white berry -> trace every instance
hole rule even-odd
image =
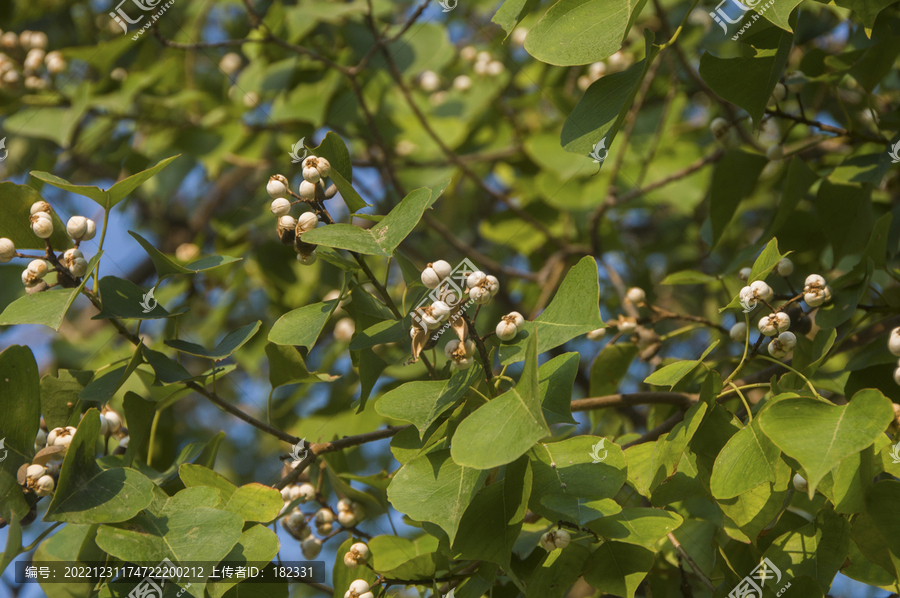
[[[430,70],[422,73],[420,77],[419,84],[424,91],[431,92],[436,90],[440,85],[440,80],[437,74]]]
[[[102,436],[107,436],[109,429],[109,424],[107,418],[102,414],[99,415],[100,425],[100,430],[99,434]]]
[[[271,202],[270,210],[275,216],[280,217],[286,215],[290,212],[291,208],[291,203],[288,199],[284,198],[276,198]]]
[[[230,75],[238,71],[242,65],[242,60],[239,54],[229,52],[223,56],[219,63],[219,67],[225,74]]]
[[[318,224],[318,218],[314,212],[305,212],[297,219],[297,227],[300,232],[305,232],[316,228]]]
[[[44,212],[39,212],[31,217],[31,227],[34,234],[43,239],[49,238],[53,232],[53,223],[49,216]]]
[[[891,353],[896,356],[900,356],[900,326],[892,330],[889,337],[888,343],[888,347]]]
[[[68,234],[73,240],[78,241],[82,239],[87,230],[87,219],[82,216],[72,216],[68,222],[66,228]]]
[[[49,203],[45,201],[41,200],[41,201],[34,202],[30,208],[30,214],[33,215],[39,212],[51,213],[52,209]]]
[[[266,187],[267,193],[273,198],[278,198],[285,197],[288,193],[288,180],[282,174],[277,174],[270,177]]]
[[[542,547],[547,551],[550,552],[557,548],[561,549],[567,546],[571,540],[570,534],[565,530],[560,529],[549,531],[542,535],[540,542]]]
[[[308,266],[314,264],[317,260],[317,256],[315,251],[313,251],[306,255],[298,253],[296,258],[299,263],[303,265]]]
[[[309,182],[308,180],[303,180],[300,184],[298,190],[299,197],[309,200],[315,199],[317,184]]]
[[[93,220],[88,218],[86,221],[86,230],[81,239],[83,241],[90,241],[95,237],[96,233],[96,224]]]
[[[358,595],[369,591],[370,587],[367,581],[361,579],[357,579],[351,583],[349,587],[349,591]]]
[[[752,271],[750,267],[745,267],[740,269],[738,273],[738,277],[740,280],[747,281],[749,278]]]
[[[107,421],[109,426],[109,431],[111,435],[119,431],[122,426],[122,422],[121,418],[117,412],[111,410],[107,410],[104,415]]]
[[[605,337],[606,333],[606,328],[600,328],[589,332],[586,335],[589,340],[595,341]]]
[[[14,256],[15,258],[16,250],[14,243],[10,239],[6,238],[0,238],[0,263],[5,263],[10,261]]]
[[[35,259],[30,262],[27,267],[27,270],[33,274],[37,278],[42,278],[46,275],[48,271],[48,267],[46,261],[39,259]]]
[[[793,485],[796,491],[803,493],[808,493],[808,484],[807,480],[798,473],[793,477]]]
[[[336,323],[334,331],[334,337],[341,342],[349,342],[355,332],[355,322],[350,318],[342,318]]]
[[[774,293],[770,286],[762,280],[753,281],[750,286],[756,298],[765,301],[771,299]]]
[[[747,332],[747,327],[746,323],[742,322],[738,322],[732,326],[729,332],[730,337],[733,341],[738,342],[744,342],[746,338]]]
[[[468,288],[471,289],[478,287],[484,282],[486,278],[486,273],[479,271],[477,271],[470,274],[467,278],[466,283]]]
[[[627,290],[626,297],[627,300],[634,304],[639,304],[644,302],[646,298],[646,294],[644,290],[638,287],[633,287]]]
[[[358,523],[354,515],[351,511],[340,511],[337,516],[337,519],[341,526],[345,528],[350,528],[354,527]]]
[[[710,125],[710,129],[714,136],[718,138],[724,134],[730,128],[730,124],[725,118],[717,117],[712,121]]]
[[[502,320],[497,325],[495,331],[498,338],[502,341],[509,341],[516,337],[518,331],[516,326],[513,322]]]
[[[794,267],[793,262],[788,258],[783,258],[777,262],[774,269],[779,276],[786,277],[793,273]]]
[[[318,538],[309,538],[301,542],[301,550],[305,558],[309,560],[316,558],[321,551],[322,543]]]
[[[31,464],[26,469],[26,478],[31,479],[38,479],[44,475],[47,470],[44,466],[36,464]]]
[[[53,492],[55,485],[54,479],[50,475],[45,475],[38,479],[35,485],[36,489],[36,494],[42,497],[47,496]]]
[[[787,94],[787,91],[784,85],[780,83],[776,83],[770,98],[776,102],[783,101]]]

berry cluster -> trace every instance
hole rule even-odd
[[[540,544],[547,552],[551,552],[556,549],[562,549],[569,545],[571,538],[570,534],[565,529],[558,529],[556,530],[551,530],[543,534],[540,540]]]
[[[337,533],[355,528],[358,523],[364,519],[364,513],[360,505],[346,498],[339,499],[337,506],[337,516],[312,484],[304,482],[299,484],[291,484],[282,489],[281,493],[284,504],[281,510],[281,515],[288,514],[281,521],[283,527],[289,534],[300,542],[301,551],[306,559],[314,559],[319,555],[324,541],[332,537]],[[322,507],[313,513],[304,513],[298,505],[309,503],[318,503]],[[315,537],[309,523],[315,524],[316,532],[321,538]],[[337,531],[333,530],[336,519],[340,527]],[[363,562],[368,555],[367,551],[359,562]],[[297,506],[291,507],[297,501]],[[291,469],[297,464],[293,463]]]
[[[93,239],[96,233],[96,225],[93,220],[80,216],[72,216],[67,223],[67,233],[75,243],[75,247],[65,251],[61,257],[53,252],[49,239],[53,235],[54,227],[52,218],[53,210],[49,203],[41,200],[31,205],[29,221],[30,227],[36,236],[46,241],[47,249],[46,256],[50,264],[43,258],[33,259],[22,273],[22,281],[28,293],[32,293],[44,291],[58,284],[64,287],[74,287],[87,272],[88,262],[79,248],[81,242]],[[0,238],[0,263],[7,263],[15,257],[25,258],[32,257],[18,253],[12,240],[8,238]],[[58,272],[57,282],[52,285],[46,283],[43,279],[50,272]]]
[[[47,35],[39,31],[34,32],[26,30],[19,34],[10,31],[0,35],[0,66],[0,89],[11,91],[18,89],[20,84],[24,84],[24,88],[31,91],[39,91],[47,88],[49,84],[49,76],[64,72],[68,66],[61,53],[57,51],[46,52],[48,41]],[[42,71],[48,76],[44,77]]]
[[[271,177],[266,186],[267,193],[273,198],[269,209],[278,219],[276,231],[283,244],[294,244],[298,262],[304,265],[310,265],[316,262],[317,257],[315,253],[316,246],[302,241],[302,234],[316,228],[319,222],[318,214],[324,211],[322,200],[332,198],[336,193],[336,187],[333,185],[326,190],[323,183],[324,179],[331,175],[331,167],[329,161],[322,157],[309,156],[302,161],[302,175],[304,180],[300,183],[297,195],[291,192],[287,178],[279,173]],[[306,203],[316,211],[306,211],[296,219],[290,215],[293,204]],[[296,201],[290,201],[287,196],[296,197]]]
[[[791,316],[784,311],[796,301],[802,298],[810,308],[816,308],[831,300],[832,290],[826,283],[823,277],[817,274],[811,274],[806,279],[803,294],[792,299],[777,309],[768,304],[776,296],[771,287],[762,280],[755,281],[741,289],[738,297],[745,306],[752,308],[761,302],[771,309],[771,313],[760,318],[758,328],[762,335],[773,338],[766,349],[772,357],[779,359],[784,357],[793,350],[797,342],[796,334],[789,330],[792,326]],[[774,273],[787,279],[794,271],[793,262],[788,258],[783,258],[775,264]],[[736,342],[745,342],[748,331],[745,322],[736,322],[729,331],[729,336]],[[751,268],[742,268],[737,275],[743,280],[748,280],[751,273]],[[808,313],[797,310],[799,319],[805,319]]]

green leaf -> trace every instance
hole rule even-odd
[[[41,401],[40,410],[49,429],[71,425],[77,425],[81,411],[81,402],[78,395],[93,377],[93,372],[89,371],[70,370],[60,369],[56,378],[48,374],[41,379]]]
[[[659,386],[668,386],[673,387],[692,371],[695,369],[700,362],[695,360],[689,360],[687,361],[679,361],[665,366],[649,375],[644,381],[644,383]]]
[[[607,344],[596,357],[591,367],[590,376],[590,396],[604,396],[616,393],[632,362],[640,351],[634,343],[617,343],[615,344]]]
[[[351,214],[369,206],[361,197],[352,186],[352,165],[349,153],[341,137],[329,130],[318,147],[310,148],[311,155],[327,158],[331,166],[330,178],[337,188],[348,207]]]
[[[371,228],[365,229],[353,225],[337,223],[325,226],[303,233],[302,237],[304,242],[357,252],[368,255],[391,256],[393,252],[417,225],[425,210],[432,204],[439,194],[438,187],[432,189],[425,187],[412,191],[377,224]]]
[[[382,416],[413,423],[419,431],[420,437],[424,437],[425,432],[444,412],[458,401],[481,376],[481,368],[476,365],[467,370],[456,371],[450,379],[437,381],[416,381],[408,382],[384,394],[375,404],[375,411]]]
[[[278,345],[292,345],[305,347],[310,350],[315,344],[322,330],[339,303],[337,299],[309,305],[290,311],[279,318],[272,327],[268,336],[269,341]]]
[[[805,575],[817,580],[825,592],[830,588],[834,578],[844,563],[849,552],[850,538],[850,525],[848,521],[828,508],[822,508],[816,515],[815,520],[807,525],[778,537],[765,552],[764,557],[777,564],[783,575],[789,579]]]
[[[539,390],[543,415],[548,425],[552,425],[561,423],[576,424],[576,420],[571,416],[571,402],[575,379],[577,375],[580,358],[580,354],[574,352],[560,355],[543,364],[538,368]]]
[[[204,357],[215,361],[219,361],[229,357],[253,337],[259,329],[261,322],[257,321],[230,332],[222,339],[214,349],[208,350],[199,345],[180,340],[166,340],[164,343],[178,351],[201,357]]]
[[[268,522],[275,519],[283,505],[283,500],[279,491],[272,487],[257,483],[250,483],[236,489],[224,506],[223,510],[238,514],[247,522]]]
[[[401,467],[396,473],[388,489],[388,499],[396,509],[419,521],[428,521],[441,527],[447,534],[451,543],[455,540],[461,518],[489,473],[458,465],[451,459],[449,450],[439,450],[414,458]],[[422,496],[429,496],[428,500],[422,500]]]
[[[135,350],[129,362],[125,365],[108,371],[92,379],[90,383],[85,386],[78,396],[83,401],[93,401],[106,404],[125,383],[135,370],[142,362],[142,342]]]
[[[580,577],[585,570],[585,563],[591,555],[589,549],[577,543],[571,543],[561,550],[553,550],[533,573],[528,585],[528,596],[547,598],[562,598],[568,594],[569,590]]]
[[[177,564],[194,561],[217,562],[223,559],[241,539],[243,520],[239,515],[205,506],[192,506],[191,503],[204,504],[208,502],[206,493],[197,494],[196,490],[208,490],[201,488],[189,488],[170,498],[161,512],[157,515],[146,511],[126,523],[116,526],[102,525],[97,534],[97,545],[116,558],[132,562],[157,562],[166,557]]]
[[[87,281],[89,276],[97,265],[103,252],[99,252],[89,261],[87,271],[81,282],[75,289],[54,289],[37,293],[24,295],[6,307],[0,315],[0,326],[20,324],[43,324],[53,329],[58,330],[67,311]]]
[[[560,494],[552,494],[541,497],[540,504],[552,511],[561,515],[557,519],[562,519],[582,526],[597,519],[615,514],[621,511],[621,507],[612,499],[602,499],[596,500],[588,498],[581,498]]]
[[[634,598],[635,593],[641,583],[653,566],[655,558],[654,552],[640,546],[614,541],[609,541],[601,544],[592,554],[586,565],[584,576],[586,581],[595,588],[607,593],[628,598]]]
[[[810,168],[804,160],[797,156],[792,156],[789,165],[782,191],[782,196],[775,216],[769,229],[771,234],[779,233],[783,226],[787,223],[800,201],[805,195],[811,186],[818,180],[818,176]]]
[[[601,0],[558,0],[530,30],[525,42],[525,50],[540,61],[559,66],[584,65],[604,59],[618,51],[629,29],[633,12],[639,12],[647,0],[628,0],[612,3]]]
[[[793,31],[789,22],[790,15],[794,8],[802,2],[802,0],[773,0],[765,10],[759,13],[778,27],[787,31]]]
[[[380,344],[407,341],[410,324],[405,318],[404,320],[386,320],[369,327],[362,331],[355,334],[350,342],[349,349],[355,351],[373,347]]]
[[[781,510],[787,493],[786,489],[774,484],[762,484],[734,498],[715,500],[727,517],[731,519],[738,528],[751,539],[756,539],[763,529],[771,523]],[[783,465],[787,472],[786,478],[790,476],[790,467]]]
[[[432,536],[424,535],[414,540],[388,535],[373,537],[368,543],[371,554],[371,564],[374,569],[386,577],[394,578],[427,580],[433,578],[436,568],[446,566],[446,558],[436,552],[438,548],[438,539]]]
[[[871,258],[864,258],[866,262],[863,278],[852,282],[858,276],[856,272],[851,271],[833,282],[834,289],[832,300],[818,309],[815,316],[816,325],[825,329],[835,328],[851,318],[863,296],[867,291],[874,272],[874,265]]]
[[[151,311],[145,311],[144,304],[148,305],[152,299],[152,288],[149,299],[140,287],[129,281],[112,276],[102,277],[99,284],[102,301],[102,310],[92,318],[96,320],[117,318],[142,320],[166,318],[188,312],[188,307],[183,307],[177,312],[169,314],[160,304],[156,303]]]
[[[760,429],[759,416],[731,437],[717,458],[712,473],[710,488],[713,496],[718,499],[733,498],[763,483],[774,483],[776,479],[776,468],[780,455],[780,450]]]
[[[666,285],[684,285],[703,284],[719,280],[714,276],[693,270],[684,270],[667,275],[665,279],[659,284]]]
[[[484,488],[475,497],[463,515],[451,554],[453,558],[490,561],[505,567],[509,566],[510,554],[522,528],[532,487],[532,473],[528,458],[521,458],[507,466],[503,479]]]
[[[709,215],[712,229],[712,245],[715,246],[721,238],[726,228],[733,218],[741,201],[750,196],[763,169],[768,163],[767,157],[738,150],[726,150],[723,156],[715,165],[710,189],[710,211]]]
[[[311,383],[321,381],[332,381],[340,377],[321,373],[309,372],[301,355],[294,347],[267,343],[265,350],[268,361],[269,381],[274,389],[288,384],[303,383]]]
[[[748,284],[757,280],[764,280],[780,260],[790,254],[790,251],[783,254],[779,253],[777,239],[773,238],[767,244],[755,261],[748,279]]]
[[[787,62],[793,42],[793,33],[781,31],[774,48],[758,49],[756,55],[724,59],[716,57],[707,52],[700,59],[699,72],[702,78],[718,96],[746,110],[757,128],[761,122],[766,106]],[[742,191],[735,182],[735,186],[735,190]]]
[[[895,3],[897,0],[835,0],[835,5],[853,10],[863,22],[866,28],[870,30],[874,28],[875,21],[879,13],[885,8]]]
[[[0,575],[4,571],[9,564],[22,552],[22,530],[18,517],[12,517],[9,521],[5,548],[3,553],[0,557]]]
[[[150,435],[153,419],[156,409],[156,403],[144,399],[135,393],[128,391],[123,400],[126,422],[128,426],[129,442],[122,460],[125,466],[130,466],[136,456],[144,450],[144,446]]]
[[[106,210],[110,210],[117,204],[124,199],[139,186],[154,176],[180,156],[180,154],[161,161],[151,168],[126,178],[116,183],[106,191],[94,186],[75,185],[61,178],[46,172],[36,171],[30,171],[31,176],[59,188],[88,197],[100,205]]]
[[[41,404],[39,370],[31,349],[23,346],[13,345],[0,353],[0,411],[0,437],[4,443],[4,459],[0,464],[0,515],[9,521],[14,513],[20,519],[26,516],[30,508],[17,481],[17,471],[23,464],[30,463],[34,453],[34,442],[40,424]]]
[[[603,450],[607,451],[607,457],[600,463],[594,463],[591,454],[601,438],[585,435],[571,438],[559,442],[539,444],[529,452],[534,479],[529,508],[534,512],[551,519],[559,516],[542,504],[542,497],[553,495],[561,495],[578,498],[590,498],[594,500],[614,497],[625,481],[626,460],[623,452],[619,446],[605,439]]]
[[[102,470],[94,458],[100,427],[99,413],[92,408],[83,417],[72,440],[60,469],[60,477],[44,520],[72,523],[106,523],[126,521],[151,504],[153,482],[136,471],[128,468],[114,468]]]
[[[257,566],[261,563],[268,563],[277,556],[280,546],[279,539],[275,532],[261,525],[253,525],[243,532],[238,542],[224,558],[221,562],[233,567],[252,565]],[[242,595],[241,589],[246,589],[253,585],[251,581],[236,579],[225,579],[210,582],[205,586],[210,598],[219,598],[228,590],[237,586],[237,595]],[[266,584],[265,588],[271,593],[272,588],[270,584]],[[237,584],[248,584],[246,588]]]
[[[177,274],[194,274],[238,261],[242,259],[225,256],[207,256],[184,266],[175,263],[159,251],[148,241],[133,231],[127,231],[131,236],[135,238],[148,254],[156,269],[160,281]]]
[[[7,181],[0,184],[0,238],[8,238],[13,242],[17,250],[29,249],[46,250],[46,241],[36,236],[30,226],[31,207],[34,202],[45,201],[36,190],[26,185],[19,185]],[[56,251],[74,246],[67,234],[65,225],[54,210],[50,215],[53,222],[53,232],[49,240]]]
[[[225,478],[225,477],[206,467],[189,463],[183,463],[178,469],[180,477],[186,487],[206,486],[218,488],[222,501],[229,501],[237,490],[237,486]]]
[[[708,408],[707,403],[699,401],[688,409],[683,421],[679,422],[670,432],[663,436],[655,443],[653,455],[651,461],[651,471],[656,472],[661,465],[664,469],[666,477],[674,475],[687,447],[703,420]],[[659,484],[654,484],[653,489]]]
[[[538,0],[505,0],[491,19],[491,21],[502,27],[508,36],[522,19],[538,4]]]
[[[889,400],[877,390],[869,389],[857,392],[846,406],[838,406],[810,398],[788,398],[772,404],[759,415],[761,429],[786,455],[797,460],[808,475],[809,495],[811,499],[820,480],[842,460],[870,446],[884,431],[893,418],[893,409]]]
[[[98,525],[84,525],[68,524],[59,529],[49,537],[42,541],[34,553],[34,560],[53,563],[59,566],[87,566],[88,562],[106,561],[107,555],[94,543]],[[43,588],[49,598],[95,598],[94,581],[77,581],[73,579],[67,579],[65,584],[47,584]],[[55,592],[58,587],[61,591]]]
[[[539,395],[537,344],[538,336],[536,330],[530,337],[527,347],[524,371],[515,387],[481,406],[461,423],[453,437],[451,455],[456,463],[477,469],[488,469],[509,463],[523,455],[540,439],[551,434],[542,412]]]
[[[147,362],[153,369],[157,377],[157,381],[163,384],[171,384],[191,379],[193,376],[178,362],[163,353],[152,350],[145,346],[142,350],[142,355]]]
[[[565,276],[553,299],[545,310],[532,322],[527,322],[520,327],[518,336],[514,342],[502,344],[499,351],[502,366],[525,360],[525,351],[531,335],[536,331],[540,331],[537,353],[544,353],[580,335],[605,326],[599,313],[599,282],[597,265],[592,257],[583,257]]]
[[[564,123],[561,133],[561,144],[567,151],[587,156],[601,140],[605,140],[604,148],[608,149],[612,147],[615,138],[649,68],[659,51],[659,46],[653,45],[653,35],[646,29],[645,34],[646,58],[624,71],[607,75],[592,83]],[[618,11],[629,4],[644,4],[641,0],[634,2],[630,0],[619,3],[610,3],[599,0],[561,0],[557,6],[566,2],[585,2],[593,7],[601,3],[613,11]],[[526,49],[531,38],[538,26],[530,31],[526,44]],[[562,48],[569,48],[571,39],[566,41]],[[588,26],[593,27],[597,25],[596,21]]]
[[[683,518],[678,514],[665,510],[642,507],[624,509],[618,513],[595,521],[588,524],[588,528],[604,538],[642,546],[652,551],[657,542],[682,524]]]
[[[848,183],[834,180],[833,174],[821,182],[817,193],[815,207],[821,229],[833,246],[835,260],[862,249],[875,223],[870,184]]]

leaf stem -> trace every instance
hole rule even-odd
[[[688,9],[682,21],[677,28],[670,39],[660,47],[660,52],[673,44],[674,44],[682,31],[692,12],[699,2],[699,0],[694,0]],[[715,590],[711,586],[710,589]]]
[[[749,324],[749,313],[745,311],[745,321],[746,331],[744,349],[743,355],[738,365],[727,378],[723,383],[729,383],[735,377],[742,367],[746,360],[748,352],[749,344],[750,325]]]
[[[797,370],[788,365],[781,361],[764,355],[759,355],[759,357],[763,359],[771,362],[781,366],[800,377],[807,385],[816,397],[823,398],[816,390],[810,381],[810,380]]]
[[[48,528],[39,534],[35,540],[27,546],[22,548],[19,554],[25,553],[29,552],[34,549],[52,532],[56,529],[64,524],[64,522],[56,522]]]
[[[732,388],[736,392],[740,398],[748,414],[748,423],[752,421],[752,415],[749,404],[746,398],[739,388],[733,382],[729,381],[728,383]]]

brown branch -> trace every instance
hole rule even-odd
[[[667,537],[684,560],[686,560],[697,575],[710,590],[710,591],[715,592],[715,587],[707,576],[701,571],[699,567],[693,559],[684,549],[672,532],[668,532]]]
[[[817,128],[823,131],[834,133],[840,135],[881,144],[890,145],[890,141],[879,137],[830,125],[798,115],[789,114],[778,108],[765,110],[767,114],[791,120],[808,126]]]
[[[668,404],[687,407],[695,403],[698,399],[698,395],[670,392],[635,392],[637,393],[620,394],[572,400],[570,406],[572,412],[615,407],[623,407],[650,404]]]

